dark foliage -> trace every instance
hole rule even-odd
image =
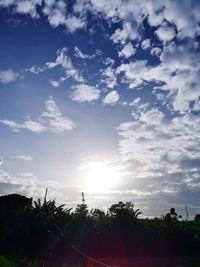
[[[58,262],[66,260],[77,259],[84,260],[83,252],[95,258],[115,257],[152,256],[198,256],[200,249],[200,223],[198,219],[194,221],[180,221],[173,207],[169,213],[158,219],[139,219],[140,210],[135,208],[132,202],[121,202],[114,204],[109,208],[107,213],[98,209],[89,211],[87,204],[79,204],[73,213],[70,209],[66,209],[64,205],[57,206],[54,200],[47,200],[46,195],[43,202],[39,199],[33,202],[32,200],[20,195],[14,194],[0,197],[0,254],[19,262],[26,259],[30,260]]]

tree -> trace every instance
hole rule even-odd
[[[197,222],[200,222],[200,214],[196,214],[194,219],[196,223]]]
[[[116,204],[114,204],[109,208],[109,212],[112,218],[116,221],[123,223],[131,223],[135,221],[141,213],[140,209],[134,209],[134,204],[131,202],[127,202],[125,203],[121,201]]]

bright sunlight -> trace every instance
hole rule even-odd
[[[120,177],[117,171],[114,167],[110,166],[103,162],[95,162],[91,164],[93,165],[88,166],[85,176],[86,178],[86,187],[88,191],[93,192],[100,192],[107,191],[118,183],[120,179]]]

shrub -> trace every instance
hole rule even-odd
[[[3,267],[14,267],[14,266],[9,260],[2,256],[0,256],[0,266]]]

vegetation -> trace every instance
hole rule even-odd
[[[74,212],[63,205],[57,206],[54,200],[47,200],[47,196],[45,195],[44,201],[39,200],[34,201],[23,196],[13,194],[6,196],[0,196],[0,254],[14,262],[15,266],[25,267],[32,266],[33,261],[35,266],[43,266],[44,261],[49,264],[45,266],[62,266],[63,262],[84,261],[88,260],[87,255],[95,259],[112,257],[127,258],[140,256],[145,257],[187,256],[198,257],[200,249],[200,221],[197,219],[193,221],[188,221],[180,220],[172,207],[169,213],[160,218],[150,219],[140,219],[141,210],[135,208],[132,202],[121,202],[114,204],[109,208],[107,213],[98,209],[94,209],[90,211],[86,204],[78,204]],[[1,256],[0,261],[0,266],[10,267],[14,265]]]
[[[3,267],[14,267],[14,266],[9,260],[2,256],[0,256],[0,266]]]

